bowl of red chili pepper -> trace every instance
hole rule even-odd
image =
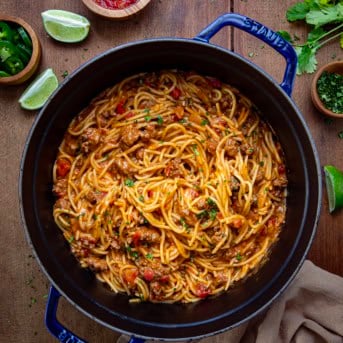
[[[336,118],[343,118],[343,61],[336,61],[327,64],[321,67],[315,75],[312,81],[311,90],[311,94],[312,100],[315,106],[319,111],[325,115]]]
[[[86,7],[93,12],[99,15],[108,19],[119,20],[129,19],[132,15],[136,14],[144,8],[151,0],[82,0]]]
[[[30,25],[22,19],[18,17],[9,16],[4,14],[0,14],[0,84],[5,85],[10,85],[21,84],[30,78],[36,70],[39,64],[41,56],[41,48],[40,43],[36,34]]]

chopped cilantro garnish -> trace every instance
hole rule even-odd
[[[148,122],[153,118],[149,115],[148,115],[144,117],[145,121]]]
[[[139,196],[139,201],[144,202],[144,196],[142,195]]]
[[[192,144],[192,149],[194,154],[197,156],[199,156],[199,151],[197,149],[198,147],[195,143],[193,146]]]
[[[138,252],[134,251],[135,252],[131,252],[131,256],[135,259],[137,259],[139,256]]]
[[[72,243],[74,240],[74,236],[71,236],[68,240],[69,243]]]
[[[209,124],[209,121],[205,119],[204,118],[201,122],[201,126],[204,126]]]
[[[146,258],[151,260],[152,258],[153,260],[153,255],[151,253],[147,253],[145,256]]]
[[[213,208],[213,210],[212,208],[209,212],[209,216],[212,221],[216,219],[217,211],[217,210]]]
[[[158,125],[162,125],[163,124],[163,120],[162,116],[158,115],[157,117],[157,121]]]
[[[126,179],[125,181],[125,185],[129,187],[133,187],[134,185],[134,180],[130,179]]]
[[[242,257],[239,252],[236,256],[236,260],[239,261],[243,260],[242,259]]]
[[[210,198],[206,198],[208,199],[206,201],[209,206],[214,207],[215,206],[216,207],[217,206],[214,200]]]

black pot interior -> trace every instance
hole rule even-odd
[[[231,328],[257,313],[267,305],[285,288],[302,263],[313,237],[318,217],[321,192],[319,164],[312,140],[297,108],[276,83],[261,70],[238,56],[219,47],[186,39],[157,39],[134,43],[111,50],[83,66],[65,81],[39,115],[30,134],[24,154],[21,169],[20,192],[23,217],[29,238],[40,264],[53,284],[73,303],[80,309],[98,321],[118,331],[132,333],[140,336],[170,339],[183,339],[204,336]],[[278,136],[285,151],[289,182],[288,208],[285,226],[276,245],[273,249],[268,262],[255,274],[225,294],[193,304],[154,304],[150,303],[130,304],[127,296],[113,293],[95,279],[91,272],[80,268],[53,219],[52,210],[54,199],[52,192],[52,168],[60,142],[70,121],[90,100],[104,89],[125,77],[141,71],[158,70],[163,68],[174,68],[197,71],[204,75],[214,76],[238,88],[257,105]]]

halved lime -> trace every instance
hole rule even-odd
[[[328,198],[329,205],[329,209],[330,213],[339,208],[343,208],[343,172],[331,165],[324,166],[326,187]]]
[[[41,13],[45,30],[51,37],[58,41],[70,43],[79,42],[85,39],[89,33],[90,23],[87,18],[75,13],[67,11],[61,10],[48,10]]]
[[[53,92],[55,91],[58,86],[58,80],[55,74],[51,68],[49,68],[39,75],[28,87],[24,92],[19,99],[19,102],[22,108],[30,110],[35,110],[41,108],[45,103]]]

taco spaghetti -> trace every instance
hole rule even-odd
[[[266,259],[271,246],[276,240],[285,220],[287,177],[282,149],[269,126],[264,122],[251,102],[236,89],[213,78],[202,76],[194,72],[167,70],[154,73],[143,73],[129,77],[98,95],[71,123],[60,146],[53,172],[53,191],[57,198],[53,212],[55,220],[82,267],[88,267],[94,271],[98,279],[107,284],[115,292],[124,292],[133,297],[132,301],[173,302],[193,302],[224,291],[259,267]]]

